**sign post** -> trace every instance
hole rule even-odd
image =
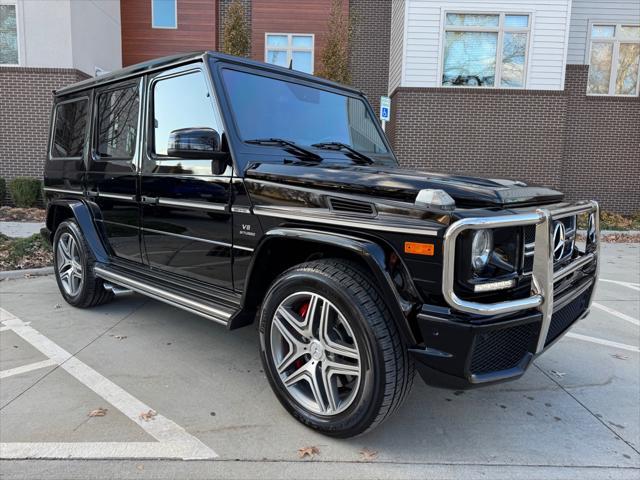
[[[386,123],[390,120],[391,108],[391,99],[386,96],[380,96],[380,119],[382,123],[382,128],[386,133]]]

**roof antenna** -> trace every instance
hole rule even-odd
[[[293,70],[292,60],[293,60],[291,57],[289,64],[289,70]]]

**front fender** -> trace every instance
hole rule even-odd
[[[91,207],[81,200],[73,199],[55,198],[48,203],[47,210],[46,226],[50,230],[52,238],[59,223],[65,218],[73,217],[80,229],[97,262],[106,263],[109,261],[109,255],[102,240],[93,218]]]
[[[373,280],[386,298],[390,299],[387,304],[405,341],[410,345],[416,344],[416,338],[408,321],[407,316],[413,309],[416,303],[410,299],[404,298],[394,282],[387,263],[387,253],[381,245],[371,240],[333,232],[323,232],[311,229],[297,228],[274,228],[266,233],[255,252],[248,273],[248,286],[257,263],[272,243],[284,239],[330,246],[348,252],[356,256],[365,263],[374,276]],[[246,289],[243,296],[243,304],[245,304],[247,294],[251,289]]]

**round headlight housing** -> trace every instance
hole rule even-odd
[[[480,272],[487,266],[493,247],[493,234],[491,230],[476,230],[473,235],[471,251],[471,266],[475,272]]]

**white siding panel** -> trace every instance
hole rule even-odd
[[[533,19],[528,58],[527,89],[559,90],[563,89],[564,79],[568,15],[570,11],[571,0],[543,0],[521,1],[497,0],[492,1],[474,0],[447,1],[442,0],[406,0],[407,18],[403,86],[424,87],[440,87],[440,78],[443,12],[447,11],[531,13]]]
[[[589,62],[586,56],[587,48],[589,21],[605,21],[613,23],[625,23],[640,24],[640,0],[613,0],[609,1],[585,0],[573,0],[568,56],[567,64],[585,64]]]
[[[393,92],[394,89],[401,85],[402,78],[404,47],[405,49],[405,0],[393,0],[391,16],[390,49],[389,84],[389,93]]]

